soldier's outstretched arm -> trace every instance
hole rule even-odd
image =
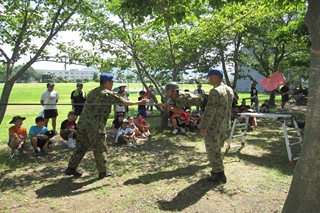
[[[135,105],[145,104],[149,101],[147,99],[143,99],[140,101],[128,101],[124,102],[125,107],[126,106]]]

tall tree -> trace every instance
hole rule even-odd
[[[319,34],[320,30],[320,5],[318,0],[308,0],[308,9],[304,19],[310,33],[312,42],[310,62],[309,81],[309,98],[307,107],[308,107],[306,118],[306,124],[304,132],[304,139],[303,147],[296,166],[288,196],[285,202],[283,210],[284,213],[295,212],[319,212],[320,206],[319,198],[320,196],[320,174],[319,176],[320,160],[319,156],[320,150],[320,132],[318,129],[320,114],[318,107],[320,103],[320,99],[318,98],[320,94],[319,86],[320,82],[320,38]]]
[[[319,196],[320,190],[320,175],[318,175],[320,166],[320,160],[319,156],[320,150],[320,132],[318,129],[320,114],[318,107],[320,104],[320,90],[318,89],[320,82],[320,38],[319,34],[320,30],[320,5],[318,0],[309,0],[307,5],[308,9],[304,19],[311,36],[311,52],[309,78],[309,98],[303,147],[298,161],[296,167],[290,189],[283,210],[284,213],[295,212],[318,212],[320,208]],[[168,0],[146,1],[124,0],[123,3],[123,8],[132,13],[138,17],[152,15],[162,2],[166,2]],[[283,7],[289,6],[294,7],[303,7],[306,5],[306,1],[294,0],[289,1],[283,0],[279,0],[274,2],[267,2],[271,8],[279,4]],[[210,0],[209,4],[217,6],[223,5],[226,1],[216,0]],[[188,0],[181,0],[180,3],[184,5],[190,5]],[[177,13],[180,11],[175,11],[173,13]],[[180,17],[182,12],[177,16]]]
[[[65,30],[69,21],[71,20],[72,16],[78,12],[86,12],[89,8],[85,1],[75,0],[72,1],[64,0],[44,1],[30,0],[23,1],[13,0],[0,0],[0,26],[1,30],[0,39],[0,62],[6,66],[5,84],[2,91],[0,102],[0,124],[2,121],[6,110],[9,97],[15,81],[35,62],[40,58],[44,58],[45,59],[49,57],[49,53],[45,48],[49,45],[53,45],[59,31]],[[14,68],[23,55],[27,55],[30,56],[30,60],[23,65],[16,73],[13,73]],[[34,40],[38,40],[37,44]]]
[[[246,53],[245,58],[246,63],[243,66],[256,70],[265,77],[270,77],[271,74],[279,70],[283,73],[286,73],[293,66],[287,63],[290,61],[298,61],[307,54],[310,47],[308,46],[310,38],[309,34],[308,34],[303,21],[303,16],[306,8],[301,7],[297,10],[296,8],[292,9],[283,9],[279,8],[278,10],[270,11],[267,16],[257,25],[248,26],[243,39],[241,40]],[[275,91],[270,93],[269,105],[275,105]]]

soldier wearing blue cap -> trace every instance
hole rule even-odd
[[[76,147],[69,161],[68,167],[65,171],[65,175],[72,175],[79,178],[82,174],[77,168],[88,149],[91,147],[94,153],[96,167],[99,173],[98,177],[99,179],[113,175],[115,173],[107,170],[107,146],[105,134],[106,134],[106,123],[110,114],[112,105],[118,104],[129,105],[146,104],[146,99],[139,101],[126,101],[116,93],[111,91],[115,80],[112,74],[106,73],[102,73],[100,76],[100,86],[90,91],[87,96],[86,102],[78,123],[77,140]]]
[[[71,99],[72,109],[74,111],[79,115],[82,113],[84,106],[84,104],[86,100],[86,94],[84,90],[83,89],[83,83],[81,82],[77,82],[76,86],[76,90],[72,91],[70,99]]]
[[[210,91],[207,104],[199,125],[200,133],[204,138],[208,159],[212,168],[211,174],[206,180],[211,181],[226,183],[227,180],[224,172],[224,168],[222,159],[221,150],[226,139],[226,134],[229,128],[229,124],[231,117],[231,113],[233,97],[233,90],[222,82],[223,76],[223,71],[218,68],[210,68],[207,76],[210,83],[213,87]]]

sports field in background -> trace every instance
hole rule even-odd
[[[26,105],[8,105],[6,113],[4,119],[0,127],[0,140],[7,140],[8,136],[7,130],[10,126],[9,122],[13,116],[18,115],[28,118],[25,120],[23,125],[28,129],[32,125],[34,125],[34,119],[38,116],[39,112],[43,108],[40,104],[40,97],[42,93],[46,90],[46,83],[16,83],[14,86],[10,96],[9,103],[26,103]],[[76,83],[55,83],[55,90],[59,93],[60,98],[58,103],[65,104],[71,103],[70,99],[70,95],[73,90],[76,89]],[[139,96],[138,92],[144,89],[141,83],[128,83],[127,86],[127,90],[130,94],[129,98],[132,100],[137,101]],[[62,105],[58,106],[58,111],[59,115],[57,118],[57,130],[59,130],[61,122],[66,119],[68,111],[72,110],[71,105]],[[87,92],[92,89],[98,86],[100,84],[97,82],[89,82],[84,84],[83,89]],[[188,89],[192,93],[196,88],[196,84],[179,84],[181,90]],[[208,84],[203,84],[202,88],[204,89],[207,95],[212,87]],[[137,106],[130,106],[130,114],[134,116],[137,112]],[[269,98],[269,94],[258,94],[261,101]],[[249,92],[247,93],[240,93],[239,95],[240,99],[250,97]],[[154,107],[154,115],[159,117],[160,112]],[[113,117],[112,114],[109,118],[108,123],[112,122]],[[0,95],[4,85],[3,82],[0,86]],[[276,102],[280,102],[280,96],[277,96]],[[40,105],[28,105],[28,103],[35,103]],[[114,83],[114,87],[120,85],[120,83]],[[51,129],[51,122],[49,122],[48,128]],[[160,100],[160,95],[157,95],[157,99]],[[248,100],[248,104],[250,104]]]

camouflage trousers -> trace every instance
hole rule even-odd
[[[226,139],[226,132],[207,132],[207,134],[204,138],[207,155],[207,157],[210,163],[210,165],[213,171],[217,173],[218,172],[224,171],[224,167],[222,158],[221,149]]]
[[[97,170],[102,173],[107,171],[107,145],[106,141],[105,134],[101,134],[95,131],[89,130],[79,130],[77,133],[77,138],[76,147],[69,161],[68,167],[71,168],[77,168],[79,165],[85,154],[91,146],[93,152]]]

